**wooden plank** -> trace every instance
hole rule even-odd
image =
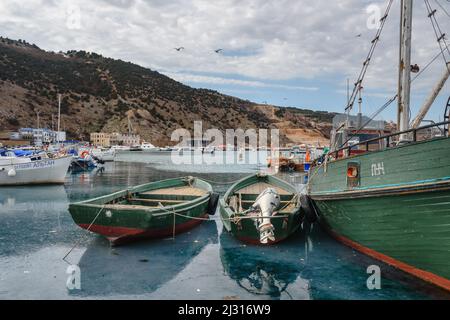
[[[235,193],[248,194],[258,194],[258,195],[268,188],[273,188],[278,194],[283,195],[291,195],[292,193],[280,187],[269,184],[265,182],[259,182],[235,191]]]
[[[208,192],[202,189],[189,186],[184,186],[182,187],[166,188],[153,190],[151,191],[141,193],[141,194],[148,195],[182,195],[197,196],[201,196],[207,193]]]
[[[152,203],[160,203],[158,202],[165,203],[175,203],[173,204],[188,202],[187,200],[174,200],[156,199],[152,199],[134,198],[130,198],[129,201],[147,202]]]

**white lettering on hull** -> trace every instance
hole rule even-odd
[[[372,176],[376,176],[385,175],[384,162],[379,162],[381,163],[372,164],[371,169]]]
[[[55,161],[53,160],[47,160],[43,161],[39,161],[26,163],[13,165],[16,170],[24,170],[40,168],[49,168],[54,166],[55,165]]]

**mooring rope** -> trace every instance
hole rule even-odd
[[[209,221],[217,221],[222,220],[234,222],[236,218],[243,219],[258,219],[263,218],[272,219],[283,218],[287,218],[290,217],[286,215],[282,216],[272,216],[268,217],[262,216],[246,216],[231,218],[210,218],[212,217],[207,218],[195,217],[184,215],[177,213],[174,214],[176,215],[185,218],[196,220]]]
[[[80,240],[76,242],[74,246],[69,250],[63,258],[62,260],[69,264],[69,265],[73,265],[68,261],[66,259],[75,248],[81,243],[81,238]],[[89,231],[90,231],[90,229],[100,215],[100,214],[104,209],[106,207],[102,206],[97,214],[90,224],[86,230]],[[86,234],[87,236],[87,233]]]

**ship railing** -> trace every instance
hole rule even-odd
[[[332,156],[336,159],[343,158],[357,154],[367,153],[375,150],[370,149],[371,145],[378,144],[378,146],[384,146],[379,149],[386,149],[398,146],[401,144],[411,143],[439,138],[448,137],[448,132],[444,129],[450,125],[450,121],[443,121],[445,122],[434,123],[417,128],[401,131],[367,140],[343,147],[337,150],[330,152],[328,156]],[[399,138],[402,135],[411,138],[407,141],[403,141],[399,142]],[[429,130],[428,136],[424,135],[420,135],[420,131]],[[440,135],[436,135],[437,131]]]

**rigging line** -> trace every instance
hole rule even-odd
[[[432,10],[431,3],[430,5],[429,0],[426,0],[427,3],[431,12],[430,13],[432,16],[432,20],[433,18],[437,29],[439,32],[439,36],[438,41],[442,40],[449,54],[450,54],[450,50],[448,47],[445,36],[445,33],[443,33],[438,22],[436,17],[435,14],[438,11],[436,10]]]
[[[394,0],[390,0],[387,6],[384,16],[380,20],[380,26],[377,31],[375,38],[372,41],[371,47],[359,75],[354,87],[346,108],[344,109],[349,112],[353,106],[358,93],[359,88],[363,81],[365,76],[372,57],[379,40],[391,8]]]
[[[447,69],[450,71],[450,67],[445,56],[444,49],[442,46],[441,41],[441,39],[445,46],[445,48],[450,56],[450,50],[445,40],[445,34],[443,34],[440,28],[436,18],[435,16],[436,10],[433,10],[428,0],[424,0],[432,26],[437,39],[438,44],[440,48],[443,59]]]
[[[441,39],[444,44],[447,51],[450,55],[450,49],[449,49],[445,39],[445,34],[442,33],[442,32],[435,16],[436,10],[433,10],[428,0],[424,0],[427,10],[428,11],[430,20],[435,34],[445,62],[447,63],[444,53],[444,48],[442,48]]]
[[[394,101],[397,99],[398,95],[396,94],[383,105],[373,114],[369,117],[369,120],[365,123],[354,133],[350,135],[349,134],[349,138],[337,149],[343,148],[342,147],[350,141],[352,137],[353,137],[357,134],[377,116],[389,106]],[[439,52],[436,56],[431,59],[424,68],[422,68],[420,72],[411,80],[411,83],[415,81],[419,76],[429,68],[432,64],[434,62],[440,57],[442,52]]]
[[[416,74],[415,77],[412,78],[411,83],[415,80],[424,72],[431,66],[431,64],[435,62],[442,54],[441,50],[428,64],[419,71],[420,72]]]
[[[337,150],[340,149],[346,145],[351,139],[353,137],[359,133],[365,127],[377,116],[383,111],[391,104],[396,100],[398,95],[396,93],[396,95],[392,97],[383,105],[369,117],[369,120],[368,120],[357,129],[356,132],[353,133],[349,135],[348,139],[337,148]]]
[[[449,18],[450,16],[450,15],[448,11],[442,6],[438,0],[435,0],[435,1],[437,4],[444,12]],[[447,2],[450,2],[450,1],[447,0]]]

